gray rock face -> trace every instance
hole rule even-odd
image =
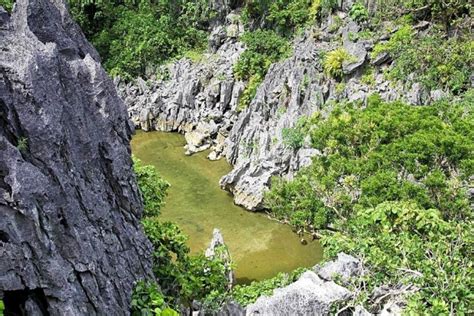
[[[101,67],[97,54],[70,17],[63,0],[17,0],[11,19],[0,10],[0,276],[0,296],[4,300],[7,312],[41,315],[124,315],[129,313],[129,301],[134,282],[138,279],[151,276],[151,246],[141,230],[139,222],[142,210],[142,203],[132,170],[129,143],[133,127],[129,124],[125,107],[117,95],[113,84]]]
[[[247,306],[246,313],[248,315],[328,315],[332,304],[350,299],[352,294],[349,290],[335,283],[332,278],[336,273],[346,279],[360,275],[362,272],[362,263],[357,259],[347,254],[341,253],[336,260],[326,263],[321,267],[317,266],[311,271],[307,271],[301,276],[299,280],[283,288],[275,289],[271,297],[262,296],[253,304]]]
[[[228,37],[221,39],[223,26],[218,26],[210,40],[212,49],[217,52],[205,54],[200,62],[194,63],[188,59],[183,59],[169,66],[167,70],[170,75],[169,80],[161,81],[150,81],[146,84],[118,84],[119,93],[127,105],[130,117],[137,127],[147,130],[174,131],[185,133],[188,144],[186,150],[189,155],[212,147],[214,159],[219,159],[222,155],[222,144],[236,117],[238,100],[244,88],[244,84],[234,78],[232,68],[244,50],[243,44],[234,39]]]
[[[260,297],[255,303],[248,306],[246,311],[246,315],[266,315],[270,316],[287,315],[328,315],[332,304],[336,302],[343,301],[350,298],[351,294],[348,290],[338,285],[332,281],[324,281],[311,271],[303,273],[299,280],[284,288],[276,289],[271,297]]]
[[[319,268],[315,268],[315,271],[322,279],[330,281],[335,279],[335,277],[339,277],[343,282],[347,282],[351,278],[362,274],[363,270],[362,263],[357,259],[351,256],[344,253],[339,253],[337,259],[327,263],[323,266]]]
[[[231,266],[232,262],[230,254],[226,246],[222,235],[219,229],[215,228],[213,231],[213,236],[210,243],[209,247],[205,250],[205,256],[209,258],[214,258],[218,257],[225,263],[228,270],[227,278],[228,282],[229,290],[234,285],[235,279],[234,273]]]

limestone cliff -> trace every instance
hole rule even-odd
[[[236,11],[229,13],[223,25],[216,25],[210,35],[208,52],[198,61],[182,59],[165,67],[166,76],[160,78],[139,79],[134,83],[118,84],[119,90],[129,110],[129,115],[136,125],[146,130],[177,131],[185,134],[187,143],[186,149],[188,154],[211,148],[210,159],[226,158],[235,168],[221,179],[221,186],[234,194],[235,202],[250,210],[262,209],[263,194],[270,184],[271,177],[276,175],[290,178],[302,167],[308,165],[317,153],[307,142],[296,149],[288,145],[282,134],[283,130],[294,128],[302,117],[309,116],[317,111],[327,113],[335,102],[345,100],[365,102],[370,93],[379,93],[384,100],[402,99],[411,104],[420,104],[442,96],[442,91],[424,91],[418,83],[409,88],[392,83],[383,77],[384,70],[390,67],[392,61],[384,55],[371,59],[369,54],[377,42],[389,39],[392,33],[382,34],[379,38],[359,39],[360,26],[349,18],[343,10],[312,27],[293,41],[293,52],[290,57],[271,66],[250,105],[244,109],[238,108],[238,101],[247,84],[234,78],[233,67],[245,48],[238,38],[245,31]],[[324,73],[322,63],[324,54],[336,49],[342,45],[353,58],[343,65],[344,81],[340,83]],[[371,64],[375,70],[368,81],[364,76],[363,67]],[[414,27],[414,32],[422,32],[424,27]]]
[[[101,67],[97,53],[70,17],[64,2],[60,0],[18,0],[11,16],[0,8],[0,269],[0,296],[4,301],[7,313],[67,315],[124,315],[129,313],[130,293],[136,280],[151,275],[150,245],[140,228],[139,221],[142,210],[142,203],[132,169],[129,143],[133,129],[129,123],[126,110],[111,81]]]

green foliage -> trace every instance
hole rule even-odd
[[[403,81],[407,81],[407,77],[412,73],[416,81],[420,82],[430,89],[441,89],[448,90],[455,94],[458,94],[466,90],[470,85],[470,78],[474,61],[474,40],[460,37],[447,39],[443,38],[441,34],[434,34],[418,38],[413,35],[412,30],[410,26],[404,26],[397,31],[388,42],[377,44],[372,53],[372,58],[383,52],[389,53],[395,61],[395,66],[388,72],[391,78]]]
[[[0,0],[0,6],[4,8],[7,12],[11,12],[13,7],[13,5],[15,1],[13,0]]]
[[[191,306],[192,302],[196,300],[204,302],[209,306],[215,305],[213,301],[216,300],[223,299],[226,293],[229,289],[227,276],[232,267],[227,265],[220,255],[209,258],[201,254],[198,255],[190,257],[182,263],[181,268],[183,272],[180,279],[181,284],[180,297],[187,306]],[[220,251],[227,251],[227,249],[220,249]],[[214,299],[208,299],[209,295]]]
[[[231,298],[243,306],[246,306],[255,302],[257,298],[264,295],[269,296],[272,294],[274,289],[284,287],[296,281],[306,269],[300,268],[288,274],[286,273],[280,273],[276,276],[270,279],[265,280],[261,281],[255,281],[248,285],[238,285],[234,287],[231,294]]]
[[[308,134],[308,128],[309,122],[306,117],[302,117],[298,119],[298,120],[295,126],[291,128],[282,128],[282,140],[284,144],[296,150],[302,147],[304,143],[304,139]]]
[[[343,75],[343,63],[351,61],[354,57],[348,53],[345,49],[341,47],[332,51],[327,53],[324,60],[323,67],[326,74],[335,78],[341,78]]]
[[[241,111],[248,107],[255,96],[258,88],[263,80],[263,78],[258,74],[251,76],[247,85],[245,89],[240,97],[237,110]]]
[[[453,104],[446,101],[430,106],[415,107],[397,103],[383,103],[378,96],[371,96],[365,109],[352,104],[338,105],[325,119],[318,112],[308,120],[313,147],[323,154],[314,157],[311,166],[300,171],[292,181],[273,179],[271,191],[264,196],[266,204],[275,216],[302,230],[321,230],[326,256],[331,257],[342,251],[363,257],[370,273],[353,281],[352,285],[360,295],[354,299],[358,302],[365,301],[374,288],[383,284],[398,286],[410,284],[420,290],[410,298],[407,310],[413,314],[450,314],[454,310],[461,315],[472,313],[473,264],[471,255],[474,248],[474,234],[472,230],[474,215],[466,189],[474,172],[474,94],[471,90],[459,101]]]
[[[159,281],[163,293],[169,297],[177,296],[180,289],[180,277],[183,272],[178,263],[188,260],[189,248],[186,243],[188,239],[180,230],[178,226],[169,222],[160,222],[154,219],[146,219],[142,222],[146,236],[151,242],[154,248],[153,255],[153,270],[154,274]]]
[[[374,69],[371,67],[366,67],[364,71],[364,73],[361,77],[361,82],[371,87],[375,86],[375,76]]]
[[[163,316],[177,316],[180,314],[172,309],[168,307],[158,285],[154,282],[139,281],[135,286],[134,291],[132,295],[131,308],[131,315],[136,316],[146,316],[150,315]]]
[[[3,316],[5,307],[3,302],[4,301],[0,299],[0,316]]]
[[[21,137],[18,139],[17,148],[20,152],[24,152],[28,150],[29,145],[28,144],[28,139],[25,137]]]
[[[330,13],[337,9],[339,5],[338,0],[321,0],[321,6],[323,10],[329,13]]]
[[[349,12],[349,15],[352,20],[356,22],[362,22],[367,21],[369,17],[368,12],[363,3],[358,2],[354,4],[353,4]]]
[[[164,200],[166,196],[166,191],[169,186],[169,183],[163,180],[159,175],[154,167],[150,165],[143,165],[139,159],[133,157],[134,169],[137,179],[140,191],[142,195],[144,206],[144,215],[148,217],[151,216],[158,216],[161,208],[165,204]]]
[[[385,202],[373,208],[359,210],[347,225],[350,231],[326,236],[322,239],[326,256],[334,256],[341,251],[364,257],[366,263],[370,268],[370,274],[353,281],[355,287],[360,287],[363,283],[369,292],[381,284],[411,284],[421,289],[416,295],[409,298],[407,313],[417,314],[444,315],[452,314],[453,310],[460,315],[474,313],[472,303],[474,296],[472,290],[474,286],[474,271],[471,257],[474,244],[473,222],[444,221],[442,213],[435,209],[420,209],[415,204],[407,202]]]
[[[134,158],[134,168],[138,180],[138,184],[144,200],[145,212],[145,217],[142,222],[145,233],[153,246],[153,271],[158,283],[142,282],[137,284],[132,301],[132,313],[144,315],[166,315],[175,316],[176,312],[166,307],[171,306],[179,307],[181,303],[190,307],[194,300],[198,300],[211,307],[218,308],[228,290],[228,282],[227,277],[233,264],[226,261],[228,250],[221,248],[216,249],[216,254],[209,258],[202,255],[191,256],[187,243],[188,237],[182,233],[177,225],[169,222],[161,222],[156,218],[163,204],[169,184],[160,178],[153,166],[144,166],[138,159]]]
[[[241,110],[247,107],[255,96],[258,87],[263,80],[267,71],[271,64],[289,55],[290,47],[288,40],[280,36],[273,31],[262,30],[258,30],[253,32],[248,32],[243,35],[241,40],[246,44],[247,48],[240,56],[238,61],[234,67],[234,73],[236,77],[241,80],[248,80],[248,85],[240,97],[238,109]]]
[[[229,252],[225,247],[218,248],[214,256],[208,258],[201,254],[193,256],[189,256],[189,249],[186,244],[188,238],[179,229],[175,224],[167,222],[161,223],[152,219],[145,219],[143,223],[146,235],[152,243],[154,248],[153,257],[153,270],[155,275],[159,281],[159,285],[166,296],[166,300],[169,304],[176,305],[180,303],[190,306],[194,300],[205,302],[209,305],[215,303],[213,300],[220,300],[228,290],[228,283],[227,276],[232,268],[230,264],[225,262],[223,254]],[[212,295],[213,301],[207,297]]]
[[[293,182],[285,183],[276,182],[268,196],[267,204],[278,217],[291,220],[295,213],[304,212],[306,216],[307,226],[323,227],[336,218],[343,219],[351,216],[356,207],[373,207],[385,201],[412,200],[422,207],[439,209],[446,218],[456,218],[462,220],[469,217],[467,196],[462,184],[473,171],[474,135],[474,124],[472,107],[468,109],[451,104],[448,117],[446,105],[426,107],[412,107],[397,103],[390,104],[384,103],[373,97],[365,110],[345,106],[335,109],[327,119],[321,120],[317,115],[311,119],[313,123],[311,134],[313,146],[324,154],[315,158],[311,167],[300,172]]]
[[[386,18],[393,19],[409,13],[414,20],[430,19],[436,22],[444,23],[447,31],[452,25],[456,25],[463,22],[462,20],[471,15],[473,7],[471,0],[449,0],[445,1],[433,0],[418,0],[414,1],[410,0],[378,0],[379,4],[376,12],[382,19]]]
[[[301,0],[281,0],[277,1],[273,1],[269,8],[269,13],[267,19],[272,25],[272,29],[276,29],[281,34],[287,34],[299,27],[301,27],[311,20],[310,10],[307,9],[312,7],[314,11],[316,9],[312,6],[316,6],[319,1]]]
[[[244,5],[242,14],[244,19],[249,25],[263,25],[264,29],[274,30],[281,35],[287,36],[291,36],[296,30],[304,27],[315,21],[319,15],[322,8],[322,2],[329,2],[326,0],[280,0],[276,1],[260,0],[248,0]]]
[[[234,73],[238,79],[249,80],[252,76],[257,75],[263,78],[271,64],[289,55],[290,51],[290,46],[288,41],[273,31],[268,30],[258,30],[253,32],[247,32],[241,37],[241,41],[245,43],[247,47],[246,51],[242,53],[238,61],[234,67]]]
[[[304,135],[299,129],[295,128],[283,128],[282,133],[282,135],[283,143],[288,146],[294,149],[298,149],[302,147],[304,139]]]
[[[72,14],[87,36],[98,50],[103,59],[106,69],[113,75],[119,75],[125,78],[129,79],[155,71],[156,67],[172,58],[183,54],[189,50],[201,49],[206,46],[207,26],[216,13],[210,11],[207,1],[203,0],[195,1],[186,0],[178,1],[152,1],[148,0],[138,1],[127,0],[129,1],[69,0]]]

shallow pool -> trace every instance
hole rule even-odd
[[[238,283],[246,283],[253,280],[259,280],[271,277],[280,272],[289,272],[298,267],[311,267],[322,259],[322,249],[317,241],[302,245],[298,236],[291,231],[290,227],[269,219],[263,214],[250,212],[233,204],[232,194],[220,189],[218,182],[221,177],[231,170],[231,166],[223,159],[219,161],[208,161],[206,151],[192,156],[185,156],[183,147],[185,143],[184,137],[176,133],[150,132],[145,133],[138,130],[132,141],[132,153],[145,163],[154,165],[162,177],[171,184],[161,216],[161,220],[174,221],[189,237],[189,246],[193,252],[201,251],[208,247],[214,227],[220,229],[236,265],[236,275]]]

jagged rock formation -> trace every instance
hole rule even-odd
[[[259,315],[277,316],[290,315],[330,315],[334,304],[348,305],[355,294],[348,289],[350,279],[362,276],[366,273],[361,260],[341,252],[337,258],[322,265],[316,265],[313,269],[303,273],[297,281],[285,287],[274,289],[272,296],[260,296],[255,303],[243,307],[234,302],[230,302],[224,306],[218,315],[246,316]],[[372,299],[387,298],[384,300],[380,300],[381,308],[376,315],[401,315],[404,304],[403,295],[395,291],[389,296],[390,287],[383,289],[376,289],[372,295]],[[358,305],[346,311],[345,315],[351,315],[368,316],[373,315],[362,306]]]
[[[151,276],[151,246],[140,229],[139,220],[142,210],[142,203],[132,170],[129,143],[133,128],[129,123],[124,105],[117,95],[113,84],[100,65],[98,55],[69,16],[63,0],[18,0],[11,17],[0,8],[0,274],[0,297],[5,301],[6,313],[40,315],[124,315],[129,313],[129,302],[133,283],[138,279]]]
[[[144,82],[140,78],[135,85],[117,82],[119,93],[127,104],[130,116],[135,125],[146,131],[154,129],[164,131],[176,131],[185,133],[188,144],[187,150],[189,154],[207,149],[212,145],[214,149],[213,157],[217,160],[223,149],[223,143],[236,118],[237,112],[238,99],[244,88],[244,83],[234,79],[232,67],[236,62],[244,49],[243,45],[234,38],[226,36],[226,31],[222,26],[218,26],[213,33],[210,40],[211,46],[219,46],[215,53],[206,54],[201,62],[194,64],[190,59],[183,59],[169,66],[164,71],[170,75],[169,80]],[[228,17],[230,29],[233,25],[238,32],[242,32],[242,27],[238,21],[232,20],[232,13]],[[222,44],[223,38],[225,35],[226,39]]]
[[[234,11],[227,16],[226,25],[216,25],[210,35],[210,52],[199,63],[185,59],[168,66],[170,76],[168,80],[139,80],[134,84],[119,84],[119,89],[129,109],[129,114],[137,126],[147,130],[177,131],[185,134],[188,143],[186,149],[188,154],[211,148],[210,159],[218,159],[224,156],[235,168],[221,179],[221,186],[234,194],[235,202],[250,210],[261,210],[264,191],[269,187],[272,175],[291,178],[300,168],[310,164],[312,156],[317,154],[306,141],[301,148],[293,148],[286,143],[282,133],[285,128],[293,128],[301,118],[312,114],[317,111],[327,113],[334,102],[344,100],[365,102],[370,94],[377,93],[386,101],[402,99],[411,104],[421,104],[442,97],[443,91],[425,91],[418,83],[409,88],[393,84],[384,78],[383,72],[392,62],[388,55],[377,56],[371,60],[369,53],[377,42],[389,39],[391,34],[384,34],[378,38],[368,40],[356,39],[361,27],[349,19],[346,12],[337,12],[338,17],[330,16],[322,24],[309,29],[293,43],[293,55],[287,59],[272,65],[249,107],[242,110],[237,108],[238,100],[246,84],[233,78],[232,68],[244,48],[236,37],[244,31]],[[343,64],[344,82],[338,82],[323,73],[321,55],[342,46],[353,58]],[[370,64],[375,68],[369,83],[363,77],[363,68]],[[415,26],[414,31],[424,31]],[[349,1],[343,7],[351,7]]]
[[[341,253],[336,260],[328,262],[322,266],[317,265],[311,270],[306,272],[295,282],[283,288],[276,289],[270,297],[262,296],[253,304],[247,306],[246,315],[329,315],[332,304],[343,302],[351,298],[353,294],[346,288],[335,283],[336,277],[343,282],[347,282],[352,277],[356,277],[364,273],[362,263],[357,259],[347,254]]]
[[[328,315],[332,304],[342,301],[349,298],[351,294],[347,289],[338,285],[332,281],[327,282],[318,277],[316,273],[309,271],[303,274],[299,280],[284,288],[276,289],[271,297],[261,297],[253,304],[247,307],[246,315]]]
[[[205,256],[209,258],[219,258],[225,264],[228,271],[227,276],[229,290],[235,282],[235,277],[234,273],[232,269],[232,261],[230,253],[225,243],[222,235],[219,229],[215,228],[213,231],[213,236],[210,243],[209,247],[205,250]]]

